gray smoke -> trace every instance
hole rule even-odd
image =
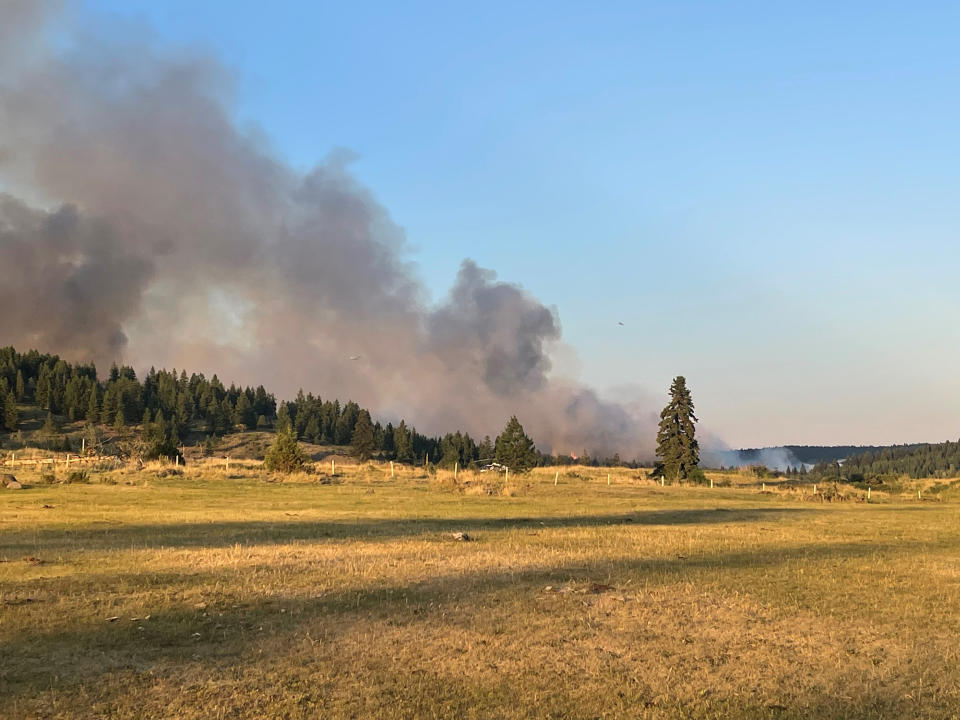
[[[0,54],[0,182],[7,192],[0,200],[0,324],[3,343],[61,353],[73,359],[197,369],[243,383],[263,383],[287,397],[301,386],[327,396],[351,397],[386,417],[406,416],[428,433],[460,428],[477,435],[496,433],[515,412],[542,449],[649,457],[653,430],[645,413],[605,400],[580,384],[551,375],[550,353],[562,339],[558,315],[516,285],[497,281],[495,274],[465,259],[449,297],[432,307],[408,262],[404,234],[374,197],[350,175],[348,154],[336,152],[306,174],[276,159],[256,134],[241,131],[232,120],[230,78],[215,61],[200,55],[168,54],[141,36],[111,42],[101,35],[67,46],[44,43],[44,4],[18,1],[0,4],[0,38],[18,38]]]
[[[801,462],[794,452],[785,447],[771,447],[752,449],[731,449],[714,444],[709,444],[701,454],[702,464],[708,467],[724,467],[728,468],[745,467],[760,465],[769,469],[782,472],[804,466],[809,469],[813,466]]]

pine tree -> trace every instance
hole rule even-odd
[[[283,472],[293,472],[301,469],[306,461],[304,454],[295,437],[292,428],[288,425],[284,430],[278,431],[275,441],[266,453],[264,464],[268,470]]]
[[[181,391],[177,397],[175,413],[179,426],[186,428],[190,422],[193,416],[193,410],[192,403],[187,391]]]
[[[8,432],[15,432],[19,427],[19,414],[14,393],[12,391],[7,394],[4,405],[4,409],[3,424]]]
[[[304,430],[304,437],[311,442],[316,444],[320,444],[322,437],[318,414],[315,412],[312,412]]]
[[[15,389],[17,401],[22,401],[24,397],[25,391],[25,385],[23,376],[22,371],[18,370],[17,373]]]
[[[382,441],[380,447],[381,450],[387,458],[392,457],[395,449],[394,442],[394,436],[395,430],[392,424],[388,422],[383,431]]]
[[[504,430],[496,439],[494,452],[497,462],[519,472],[525,472],[534,466],[538,460],[538,456],[535,445],[532,440],[525,433],[522,426],[516,416],[512,416]]]
[[[41,429],[41,434],[48,442],[54,438],[58,433],[59,428],[52,413],[48,410],[45,421]]]
[[[684,377],[678,375],[673,381],[670,388],[670,401],[661,413],[657,437],[657,455],[660,460],[654,472],[673,481],[689,479],[699,463],[699,447],[695,435],[695,424],[698,420],[694,414],[694,405]]]
[[[51,389],[50,372],[47,365],[43,364],[40,368],[35,395],[36,400],[41,409],[50,409],[50,401]]]
[[[402,463],[410,463],[414,461],[414,452],[412,435],[405,425],[405,421],[401,420],[399,424],[394,430],[394,436],[393,441],[396,456],[396,460]]]
[[[368,411],[364,409],[359,411],[358,417],[355,425],[351,440],[354,452],[361,460],[366,460],[370,458],[376,450],[375,445],[374,430],[370,415]]]
[[[75,375],[67,382],[64,398],[64,410],[67,417],[70,422],[75,421],[82,411],[81,405],[82,391],[82,385],[79,376]]]
[[[346,403],[342,413],[338,419],[335,431],[335,444],[340,445],[345,445],[350,443],[352,437],[359,413],[359,407],[356,403],[351,401]]]
[[[286,431],[291,430],[292,426],[287,403],[283,402],[280,406],[277,414],[276,429],[278,434]]]
[[[91,424],[98,422],[100,418],[100,409],[98,395],[98,388],[96,383],[93,383],[90,389],[86,415],[87,422]]]
[[[114,429],[119,432],[123,430],[126,424],[124,412],[122,407],[119,407],[116,412],[114,419]]]
[[[248,398],[245,392],[240,392],[237,401],[234,416],[234,424],[239,425],[243,425],[246,429],[250,430],[254,429],[256,422],[256,418],[254,414],[253,407]]]
[[[493,454],[495,453],[493,443],[489,435],[485,436],[483,442],[478,447],[478,459],[482,462],[489,462],[495,459]]]

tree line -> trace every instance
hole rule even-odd
[[[881,483],[885,480],[906,476],[914,479],[955,477],[960,474],[960,441],[940,443],[914,444],[888,447],[861,452],[848,457],[841,462],[833,461],[818,463],[809,473],[809,477],[827,480],[842,480],[854,483]]]
[[[478,440],[459,430],[439,436],[427,436],[402,419],[398,423],[374,421],[369,410],[350,400],[324,399],[301,390],[293,400],[277,403],[276,397],[262,387],[224,386],[215,373],[209,380],[201,373],[151,368],[141,381],[132,367],[112,365],[107,378],[100,381],[94,364],[70,363],[57,356],[32,350],[21,354],[12,347],[0,348],[0,430],[16,432],[20,425],[18,404],[33,403],[48,413],[42,432],[55,436],[63,422],[82,422],[89,427],[112,427],[118,433],[137,428],[149,447],[145,457],[176,454],[178,446],[198,433],[211,438],[235,431],[273,428],[290,434],[298,441],[351,447],[361,459],[376,458],[409,463],[432,463],[442,467],[467,466],[498,461],[518,469],[574,460],[538,452],[515,416],[495,441],[488,436]]]

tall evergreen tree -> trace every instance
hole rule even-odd
[[[175,413],[179,425],[185,428],[189,423],[193,416],[193,404],[189,396],[188,391],[180,391],[177,396]]]
[[[276,424],[276,430],[278,434],[292,429],[291,421],[287,403],[282,402],[279,407]]]
[[[23,375],[21,370],[17,371],[15,390],[16,394],[16,398],[18,401],[22,401],[24,397],[25,391],[25,385]]]
[[[239,425],[243,425],[246,429],[251,430],[256,426],[256,417],[254,413],[253,408],[245,392],[240,392],[237,401],[234,416],[234,424]]]
[[[512,416],[508,422],[503,432],[496,438],[494,451],[497,462],[519,472],[527,471],[536,464],[538,456],[534,442],[526,435],[522,426],[516,416]]]
[[[673,381],[670,388],[670,401],[661,413],[657,437],[657,455],[660,460],[654,472],[673,481],[687,479],[699,463],[699,447],[695,435],[695,424],[698,420],[694,414],[694,407],[691,395],[683,376],[677,376]]]
[[[17,401],[14,392],[11,391],[7,394],[4,406],[4,411],[3,424],[8,432],[13,432],[19,429],[19,412],[17,406]]]
[[[319,418],[319,414],[311,411],[310,416],[303,433],[305,439],[312,443],[320,444],[322,440],[322,435]]]
[[[384,455],[388,458],[392,457],[395,449],[394,442],[394,436],[395,430],[392,424],[388,422],[383,431],[383,436],[380,448]]]
[[[99,421],[100,417],[100,409],[97,384],[93,383],[90,389],[86,415],[87,422],[93,424]]]
[[[354,452],[361,460],[366,460],[373,456],[376,449],[375,445],[374,430],[370,415],[366,408],[359,411],[351,441]]]
[[[51,381],[49,367],[44,363],[40,368],[35,395],[36,400],[41,409],[50,409]]]
[[[396,460],[402,463],[409,463],[414,461],[414,455],[413,438],[403,419],[394,430],[394,445]]]
[[[483,442],[478,447],[478,459],[482,462],[489,462],[494,459],[494,448],[493,443],[489,435],[485,436]]]

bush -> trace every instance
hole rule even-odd
[[[214,455],[219,445],[219,439],[214,435],[208,435],[204,440],[202,446],[202,453],[204,457],[209,457]]]
[[[66,484],[86,484],[90,483],[89,474],[86,470],[75,470],[69,472],[63,482]]]
[[[157,460],[163,458],[173,460],[178,457],[180,464],[185,464],[185,460],[177,447],[171,439],[155,441],[144,454],[144,460]]]
[[[695,467],[689,472],[687,480],[692,483],[700,485],[709,485],[709,480],[701,468]]]
[[[288,429],[278,433],[273,444],[266,453],[264,464],[267,470],[289,473],[302,470],[306,460],[305,456],[292,432]]]

